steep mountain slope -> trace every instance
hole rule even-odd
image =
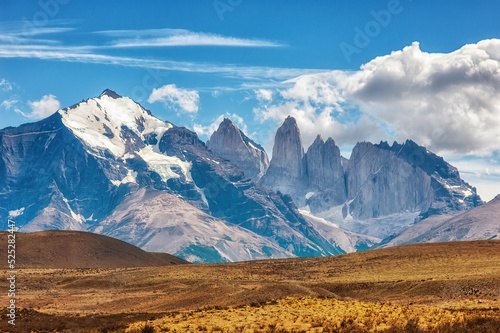
[[[185,255],[194,255],[199,261],[238,260],[296,255],[309,256],[336,254],[339,250],[330,244],[304,220],[290,199],[253,183],[239,167],[211,153],[193,132],[156,118],[142,106],[107,89],[98,97],[89,99],[63,110],[42,121],[0,131],[0,213],[5,227],[8,216],[16,216],[17,224],[23,232],[53,229],[89,230],[106,233],[140,246],[148,246],[156,251],[174,250]],[[212,215],[210,223],[203,228],[191,228],[190,236],[172,246],[172,235],[163,231],[162,220],[166,226],[189,224],[192,215],[164,213],[168,210],[186,212],[191,208],[200,219],[194,219],[194,225]],[[162,191],[160,202],[164,199],[163,215],[155,214],[150,225],[137,220],[143,215],[138,207],[147,212],[147,205],[137,203],[137,198],[149,199],[155,191]],[[154,238],[154,247],[151,236],[156,232],[164,236]],[[127,205],[132,200],[137,205],[135,209]],[[130,237],[131,230],[136,230],[134,237]],[[197,249],[186,250],[191,245]],[[230,240],[219,239],[227,236]]]
[[[17,257],[16,264],[21,268],[37,268],[41,269],[54,268],[120,268],[173,265],[180,264],[188,264],[189,262],[165,253],[156,255],[145,251],[125,242],[109,237],[88,232],[74,231],[51,230],[31,233],[16,233]],[[8,233],[4,231],[0,233],[0,241],[6,245]]]
[[[272,241],[243,228],[215,218],[185,202],[181,199],[169,193],[149,188],[141,188],[126,197],[107,218],[96,227],[90,230],[122,239],[128,242],[137,243],[142,249],[153,252],[168,252],[196,263],[201,262],[227,262],[243,260],[261,259],[270,257],[275,258],[293,257],[293,254],[280,247]]]
[[[113,206],[113,201],[118,193],[117,189],[110,181],[105,171],[111,164],[106,160],[97,158],[86,151],[83,145],[63,123],[61,114],[57,113],[37,123],[28,124],[15,128],[7,128],[0,131],[0,220],[5,231],[9,212],[16,212],[18,226],[32,225],[34,230],[55,229],[85,230],[83,224],[89,219],[98,219],[104,217]]]
[[[496,239],[500,239],[500,194],[491,201],[479,207],[474,208],[466,212],[451,216],[445,215],[440,215],[432,216],[417,223],[393,238],[385,241],[381,247],[385,247],[416,243],[467,240]]]
[[[261,178],[267,170],[269,166],[268,156],[262,147],[250,139],[229,119],[225,118],[221,123],[218,128],[211,136],[209,141],[207,141],[207,147],[215,154],[230,161],[235,164],[244,171],[246,176],[255,181]]]

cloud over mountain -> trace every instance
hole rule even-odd
[[[199,93],[195,90],[190,90],[179,88],[177,88],[175,84],[170,84],[153,90],[148,100],[149,103],[153,103],[158,101],[162,102],[169,107],[173,107],[183,113],[189,113],[193,114],[198,112],[199,100]]]
[[[430,53],[422,51],[418,42],[385,56],[375,58],[354,72],[340,71],[302,76],[286,82],[292,86],[280,91],[280,98],[255,110],[257,117],[263,120],[270,119],[281,121],[289,114],[295,115],[306,137],[309,129],[315,133],[323,127],[325,134],[338,138],[339,143],[351,143],[344,130],[368,132],[381,138],[390,135],[397,139],[411,138],[436,151],[446,153],[483,155],[497,150],[500,137],[500,39],[490,39],[467,45],[451,53]]]
[[[16,108],[16,112],[20,113],[25,117],[29,119],[42,119],[47,117],[51,115],[57,111],[60,107],[60,103],[54,95],[50,94],[51,95],[44,95],[40,100],[32,102],[31,101],[27,102],[31,109],[31,113],[25,113],[20,110]]]

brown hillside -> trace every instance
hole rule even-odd
[[[258,308],[264,304],[289,297],[327,298],[335,304],[352,309],[351,301],[371,302],[375,304],[389,302],[395,306],[391,311],[417,311],[420,317],[428,306],[439,318],[441,309],[497,318],[500,314],[500,240],[418,244],[360,252],[331,257],[266,260],[224,264],[177,265],[165,267],[148,267],[117,269],[28,269],[17,272],[20,283],[20,301],[33,321],[21,320],[27,332],[34,328],[48,330],[69,325],[89,329],[81,332],[94,332],[97,327],[113,332],[124,332],[126,326],[136,321],[159,318],[170,312],[173,320],[183,324],[198,323],[197,313],[178,319],[175,312],[205,308],[207,314],[216,309],[249,305]],[[320,311],[308,306],[296,314],[305,316],[311,311]],[[358,308],[367,309],[380,306],[357,304]],[[4,290],[8,290],[8,283],[5,279],[0,285]],[[5,303],[9,300],[5,294],[0,296],[0,301]],[[0,331],[7,326],[6,321],[0,321]],[[275,310],[290,312],[289,307]],[[279,320],[273,314],[269,320]],[[292,311],[300,311],[294,305]],[[225,312],[220,315],[231,316]],[[323,321],[330,317],[321,317]]]
[[[74,231],[53,230],[30,233],[16,233],[16,269],[38,268],[42,269],[49,268],[125,268],[151,266],[162,266],[189,263],[184,260],[168,254],[158,254],[150,253],[130,244],[114,238],[88,232]],[[0,235],[0,244],[4,244],[4,248],[7,249],[7,242],[8,232],[2,231]],[[0,268],[6,268],[7,258],[3,259]],[[6,257],[6,251],[4,251],[3,257]]]

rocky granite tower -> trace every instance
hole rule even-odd
[[[207,143],[207,147],[214,153],[219,156],[232,162],[242,169],[248,177],[255,181],[261,178],[267,170],[269,166],[268,156],[262,147],[250,139],[229,119],[225,118],[216,131],[212,135]]]
[[[325,208],[344,203],[346,199],[347,195],[344,169],[342,165],[342,159],[339,148],[331,137],[325,142],[319,134],[314,142],[309,148],[305,156],[307,168],[308,190],[307,199],[307,203],[310,207],[312,211],[321,210]],[[326,202],[327,207],[324,207]]]
[[[261,180],[261,184],[265,186],[282,192],[290,195],[296,199],[296,194],[303,192],[307,185],[307,174],[306,165],[300,132],[295,118],[289,116],[278,130],[275,137],[275,141],[273,149],[273,156],[268,171]]]

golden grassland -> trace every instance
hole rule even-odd
[[[156,320],[134,323],[127,328],[126,333],[158,332],[310,332],[467,332],[473,324],[477,332],[497,332],[500,327],[500,318],[494,318],[468,314],[464,312],[454,312],[433,307],[416,307],[400,306],[382,303],[374,303],[358,301],[344,301],[333,299],[321,299],[310,297],[304,298],[288,298],[268,303],[258,307],[247,306],[238,308],[220,309],[209,309],[184,313],[172,314]]]
[[[285,308],[286,297],[292,297],[297,307],[306,313],[311,305],[305,306],[303,302],[331,302],[339,308],[352,302],[369,302],[373,307],[386,306],[408,311],[450,311],[458,317],[461,312],[473,319],[477,316],[498,317],[500,304],[500,240],[411,245],[356,253],[332,257],[283,259],[224,264],[183,265],[118,269],[23,269],[18,271],[17,292],[18,306],[23,309],[24,317],[19,324],[27,326],[25,331],[50,329],[63,332],[69,326],[96,331],[122,332],[132,323],[162,318],[177,312],[190,316],[201,315],[194,312],[207,307],[225,309],[227,316],[235,309],[251,306],[252,311],[261,311],[258,305],[278,301],[265,306]],[[423,312],[419,318],[419,325],[423,325],[423,319],[434,315]],[[7,305],[8,298],[0,293],[0,301]],[[6,291],[7,281],[0,281],[1,288]],[[4,329],[6,320],[0,321],[0,332]],[[278,316],[276,324],[271,321],[267,325],[281,325]],[[360,303],[353,308],[362,308],[366,303]],[[356,321],[355,325],[368,325]],[[376,323],[381,330],[383,323]],[[406,325],[404,320],[399,325]]]

